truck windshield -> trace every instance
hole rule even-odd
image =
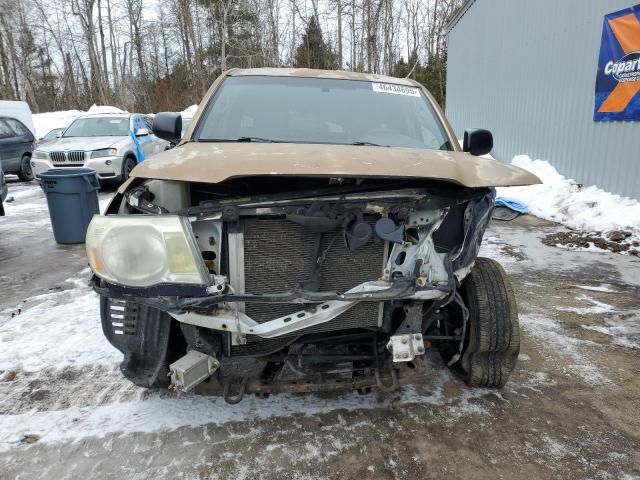
[[[129,117],[113,117],[106,116],[100,117],[78,118],[67,128],[63,135],[64,138],[73,137],[88,137],[111,136],[125,136],[129,135]]]
[[[197,126],[192,140],[204,142],[246,141],[387,146],[444,150],[453,150],[442,123],[428,100],[418,87],[362,81],[295,77],[231,76],[226,78],[209,103]]]

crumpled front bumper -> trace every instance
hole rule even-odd
[[[433,235],[447,217],[450,206],[435,205],[428,208],[412,210],[408,219],[413,241],[394,242],[383,266],[380,279],[358,284],[343,292],[320,290],[301,286],[285,291],[253,290],[238,280],[245,268],[234,264],[228,265],[228,276],[212,274],[208,285],[158,284],[148,287],[126,287],[95,277],[93,284],[96,291],[105,297],[133,302],[159,309],[181,323],[232,334],[232,344],[241,344],[247,335],[272,338],[291,334],[333,320],[361,302],[383,302],[401,300],[430,301],[443,299],[455,293],[455,289],[473,265],[492,209],[495,191],[488,191],[474,200],[464,203],[459,215],[462,225],[451,229],[451,238],[439,239],[448,248],[437,250]],[[299,311],[281,310],[276,314],[257,317],[255,308],[244,308],[247,303],[258,304],[300,304]],[[234,242],[229,241],[229,258],[245,258],[230,247],[235,245],[237,233],[229,233],[234,236]],[[205,220],[213,223],[214,232],[220,232],[221,219]],[[269,215],[281,214],[269,208]],[[219,239],[210,245],[222,245]],[[248,314],[252,309],[255,319]],[[251,265],[260,265],[256,259]],[[457,222],[455,215],[452,222]]]
[[[315,292],[299,289],[276,294],[257,295],[228,293],[224,294],[207,294],[203,287],[169,285],[143,288],[120,287],[94,278],[92,284],[95,291],[105,297],[132,301],[167,312],[173,318],[183,323],[230,333],[240,338],[247,335],[254,335],[265,338],[272,338],[289,334],[330,321],[361,301],[371,301],[376,302],[405,299],[426,300],[442,299],[452,291],[448,286],[432,287],[417,287],[414,280],[397,279],[390,282],[380,280],[361,284],[344,293],[330,292]],[[294,313],[259,323],[243,312],[239,306],[247,302],[272,303],[292,303],[301,305],[301,309]]]

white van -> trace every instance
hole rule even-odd
[[[35,137],[36,136],[35,129],[32,117],[32,113],[28,104],[22,101],[10,101],[0,100],[0,117],[9,117],[17,119],[27,127]]]
[[[25,102],[11,101],[0,101],[0,165],[5,174],[17,174],[21,181],[28,181],[33,180],[33,175],[31,163],[32,152],[35,146],[35,131],[30,108]]]

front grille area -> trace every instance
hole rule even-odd
[[[59,163],[66,162],[66,157],[65,152],[53,151],[49,153],[50,160],[54,163]]]
[[[67,165],[71,166],[82,165],[84,164],[86,152],[82,151],[70,151],[66,152],[62,151],[53,151],[48,154],[51,160],[54,165],[67,166]]]
[[[315,257],[314,244],[315,233],[303,226],[283,219],[260,219],[246,226],[244,234],[244,252],[245,292],[254,294],[277,293],[296,287],[310,278]],[[385,249],[384,242],[376,238],[363,247],[354,252],[349,251],[344,242],[342,229],[323,234],[323,250],[331,245],[320,273],[320,290],[344,292],[363,282],[380,279],[382,273]],[[306,329],[304,333],[332,330],[378,326],[379,302],[361,302],[330,322]],[[296,304],[245,303],[245,312],[256,321],[263,322],[300,310],[302,305]],[[373,224],[378,217],[364,218]]]
[[[67,152],[67,158],[70,163],[84,163],[85,159],[85,152],[83,151],[69,151],[71,152]]]

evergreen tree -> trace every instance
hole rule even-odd
[[[393,65],[392,76],[403,78],[409,75],[409,77],[424,85],[434,97],[439,104],[444,107],[446,96],[446,52],[442,54],[430,56],[426,65],[422,64],[418,59],[417,53],[413,52],[408,62],[405,62],[403,57]]]
[[[312,16],[307,26],[306,32],[303,34],[301,42],[295,51],[294,62],[294,67],[298,68],[333,69],[338,69],[337,57],[329,44],[324,41],[321,29],[318,20],[316,16]]]
[[[393,67],[392,76],[400,78],[404,78],[409,74],[411,66],[406,62],[405,63],[404,57],[400,57],[400,58]]]

